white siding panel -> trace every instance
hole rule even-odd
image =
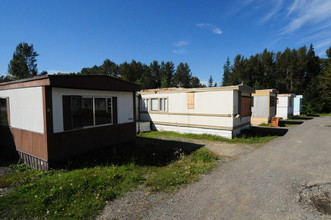
[[[27,88],[4,90],[0,91],[0,97],[9,97],[10,126],[16,128],[39,133],[44,133],[44,127],[43,106],[43,102],[42,87],[30,87],[32,88]]]
[[[133,92],[122,92],[112,91],[90,90],[78,89],[56,88],[52,88],[52,94],[53,116],[53,126],[54,132],[61,132],[64,130],[63,125],[63,115],[62,96],[67,95],[71,95],[97,97],[113,97],[111,96],[117,97],[118,115],[118,124],[132,122],[134,121],[133,97]]]

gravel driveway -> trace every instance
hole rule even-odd
[[[117,219],[218,219],[325,219],[331,219],[331,215],[327,215],[331,208],[331,126],[331,117],[321,117],[306,121],[301,125],[290,129],[286,135],[270,142],[263,147],[249,154],[245,154],[237,160],[230,161],[215,169],[212,173],[203,176],[201,180],[189,185],[172,195],[162,195],[138,212],[131,215],[117,216]],[[118,207],[129,207],[131,203],[132,210],[139,206],[139,202],[143,203],[148,196],[141,196],[138,200],[130,201],[124,199],[129,197],[123,197],[122,206],[116,206],[116,203],[108,208],[114,212],[120,213],[121,211]],[[109,215],[107,219],[113,219]]]

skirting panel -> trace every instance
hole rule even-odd
[[[156,130],[163,131],[172,131],[180,133],[184,133],[201,134],[206,134],[219,136],[231,139],[232,137],[232,131],[230,130],[225,130],[207,129],[199,128],[185,127],[173,126],[161,125],[155,124],[155,126]]]
[[[24,153],[22,152],[18,152],[20,157],[26,165],[33,168],[38,170],[45,171],[49,169],[49,164],[47,162],[32,156]]]

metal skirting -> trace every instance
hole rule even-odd
[[[32,156],[24,153],[22,152],[18,152],[20,157],[26,165],[33,168],[38,170],[45,171],[49,169],[49,165],[48,162],[42,160]]]

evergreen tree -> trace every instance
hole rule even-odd
[[[318,76],[321,72],[321,66],[320,62],[319,57],[315,55],[314,49],[312,44],[311,44],[307,53],[307,69],[305,77],[304,87],[308,86],[312,80]]]
[[[189,88],[190,87],[191,75],[191,71],[188,64],[186,63],[180,63],[177,67],[176,71],[174,75],[173,85],[177,87]]]
[[[150,64],[150,68],[152,80],[153,82],[153,88],[160,88],[161,86],[161,81],[160,66],[158,62],[158,61],[154,60],[156,61],[154,61]]]
[[[232,73],[230,79],[231,85],[237,85],[241,83],[242,82],[242,78],[240,77],[244,74],[245,64],[244,57],[240,55],[237,55],[234,59],[234,61]]]
[[[101,66],[100,70],[102,75],[103,74],[110,76],[117,77],[118,77],[119,73],[118,66],[113,62],[108,59],[106,59]]]
[[[325,102],[325,103],[322,110],[325,112],[330,112],[331,110],[331,47],[329,47],[326,51],[327,58],[324,62],[324,73],[320,76],[319,80],[319,84],[318,86],[321,92],[321,97]]]
[[[14,79],[20,79],[32,77],[37,75],[38,72],[37,67],[37,61],[36,56],[37,58],[38,54],[34,49],[32,44],[30,45],[24,42],[22,42],[16,47],[16,51],[14,52],[13,57],[8,66],[8,74]]]
[[[303,112],[305,112],[307,114],[314,114],[322,111],[323,107],[325,103],[324,102],[322,98],[321,100],[321,95],[318,86],[318,80],[316,79],[312,79],[306,88],[303,95]]]
[[[161,84],[161,88],[167,88],[172,86],[172,83],[174,71],[174,63],[170,62],[166,62],[165,64],[162,60],[160,68]]]
[[[222,86],[230,86],[231,84],[231,68],[232,70],[231,64],[229,58],[228,56],[226,62],[223,67],[223,71]]]
[[[205,86],[201,84],[199,78],[197,77],[191,77],[190,86],[192,88],[200,88]]]
[[[208,82],[208,87],[213,87],[213,79],[211,75]]]

